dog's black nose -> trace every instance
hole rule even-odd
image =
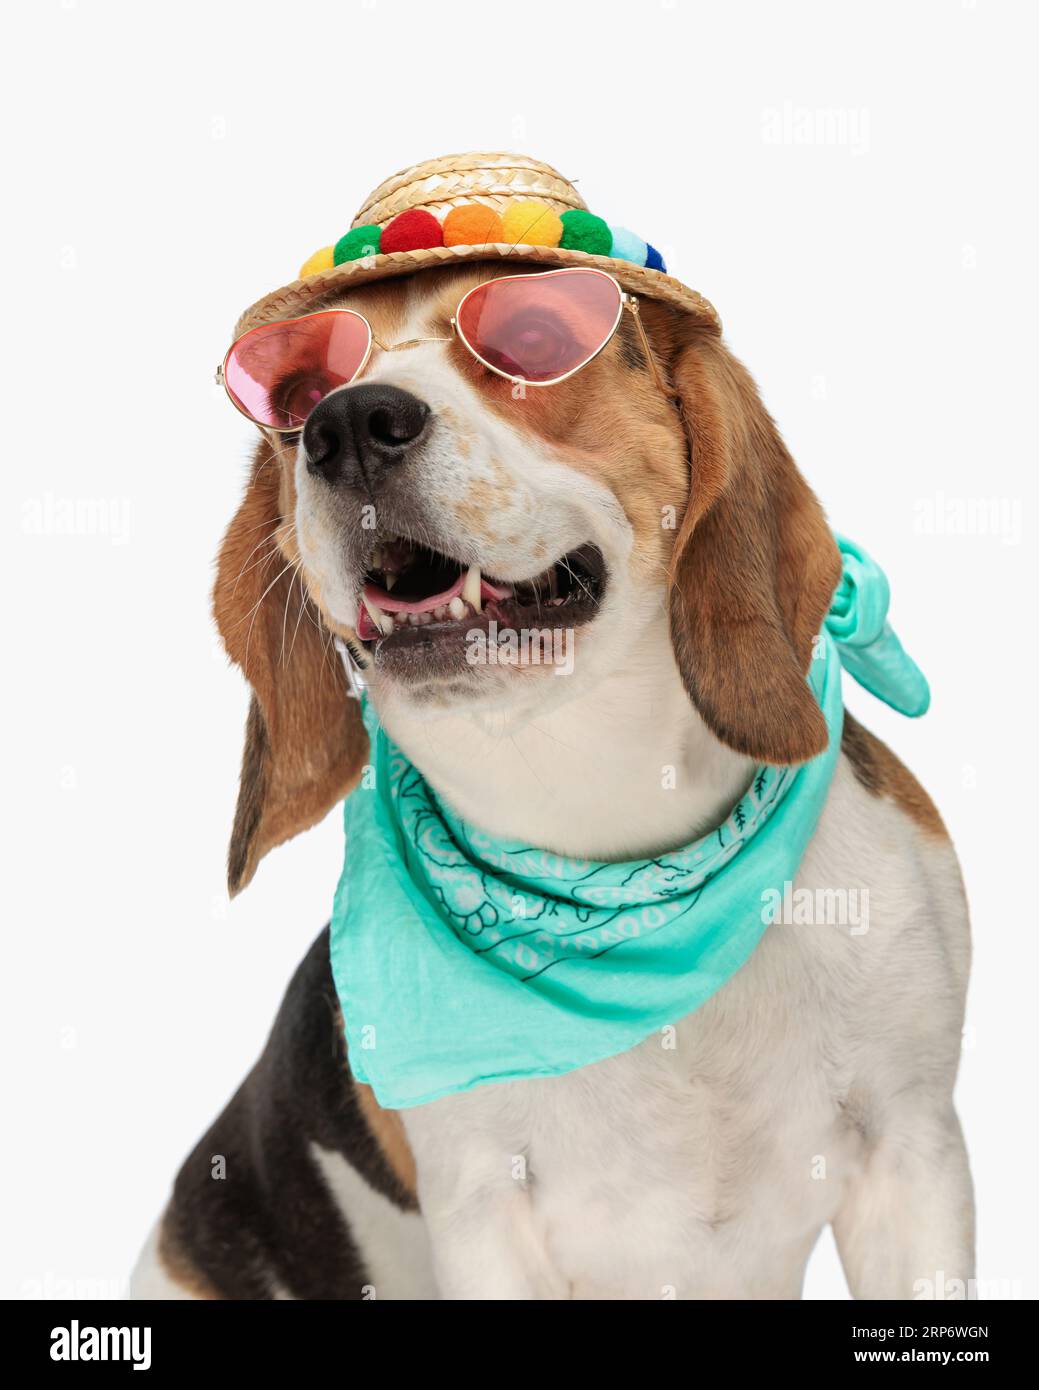
[[[422,432],[430,412],[428,405],[407,391],[383,383],[363,383],[335,391],[316,406],[307,419],[303,433],[303,442],[308,471],[330,482],[359,488],[369,494],[375,491],[389,469],[402,460]]]

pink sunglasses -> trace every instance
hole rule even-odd
[[[499,377],[533,388],[558,384],[586,366],[605,348],[617,330],[625,306],[632,312],[657,385],[670,395],[659,374],[638,311],[638,299],[625,293],[611,275],[595,268],[578,267],[500,278],[477,285],[459,300],[448,337],[410,340],[390,345],[378,341],[366,317],[349,309],[333,309],[259,326],[242,335],[231,347],[216,375],[235,407],[260,427],[277,433],[299,432],[312,409],[331,392],[356,380],[366,368],[375,346],[384,351],[400,351],[428,341],[460,341],[476,360]]]

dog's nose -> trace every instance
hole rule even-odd
[[[303,433],[303,442],[308,471],[330,482],[359,488],[370,494],[375,491],[389,469],[404,459],[408,451],[421,434],[430,413],[429,405],[407,391],[383,383],[363,383],[335,391],[318,404],[307,418]]]

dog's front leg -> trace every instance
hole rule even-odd
[[[836,1241],[852,1295],[859,1299],[944,1299],[974,1297],[974,1222],[972,1184],[959,1121],[950,1105],[945,1115],[919,1114],[908,1127],[884,1136],[874,1145],[862,1171],[852,1180],[833,1225]]]
[[[430,1237],[437,1285],[442,1298],[468,1300],[531,1300],[569,1298],[569,1288],[552,1267],[531,1198],[524,1144],[515,1124],[504,1121],[495,1106],[499,1088],[486,1088],[486,1092],[443,1100],[402,1113],[416,1163],[419,1205]]]
[[[416,1164],[418,1201],[430,1238],[435,1276],[441,1298],[453,1300],[533,1300],[570,1298],[569,1284],[554,1270],[533,1198],[531,1145],[532,1109],[538,1092],[526,1082],[482,1087],[400,1112]]]
[[[420,1199],[432,1246],[435,1273],[440,1294],[445,1299],[470,1300],[536,1300],[569,1298],[569,1289],[551,1267],[535,1229],[529,1200],[523,1189],[509,1191],[498,1188],[478,1190],[468,1194],[436,1193],[437,1183],[420,1184]]]

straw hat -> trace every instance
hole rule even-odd
[[[385,181],[366,199],[346,233],[308,258],[295,281],[261,299],[240,317],[235,336],[266,321],[300,316],[319,300],[351,284],[406,274],[430,266],[505,259],[556,267],[592,265],[608,271],[631,293],[658,299],[690,313],[708,327],[720,333],[718,314],[707,300],[666,273],[663,259],[653,246],[625,228],[612,226],[590,212],[573,184],[548,165],[526,156],[504,153],[469,153],[431,160],[405,169]]]

